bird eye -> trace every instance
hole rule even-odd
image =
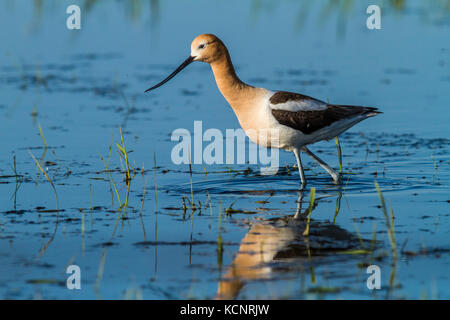
[[[198,49],[202,49],[205,48],[206,45],[204,44],[200,44],[198,47]]]

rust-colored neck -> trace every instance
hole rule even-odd
[[[220,58],[215,61],[211,63],[211,65],[215,78],[218,87],[222,94],[235,111],[236,112],[240,109],[245,106],[245,101],[252,96],[252,92],[255,88],[246,84],[240,80],[236,74],[235,70],[230,57],[227,51]]]

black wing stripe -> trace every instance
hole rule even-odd
[[[278,104],[282,104],[291,101],[312,101],[324,103],[324,102],[306,95],[295,93],[283,91],[279,91],[279,92],[274,93],[269,100],[271,104],[275,105]]]
[[[297,112],[282,110],[272,109],[272,114],[279,123],[300,131],[305,134],[309,134],[328,126],[335,122],[343,119],[350,118],[372,112],[377,112],[375,108],[368,107],[348,106],[329,105],[326,110],[298,111]]]

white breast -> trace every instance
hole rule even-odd
[[[254,100],[255,105],[250,108],[252,114],[248,114],[245,118],[245,121],[239,120],[243,129],[251,141],[259,145],[266,147],[272,147],[290,150],[292,146],[302,145],[304,136],[301,132],[280,124],[272,115],[272,109],[273,105],[269,101],[274,92],[265,89],[265,94],[255,101]],[[299,110],[299,108],[312,108],[315,106],[305,104],[301,105],[289,102],[284,104],[276,104],[277,108],[281,106],[295,110]],[[317,104],[316,108],[320,106]]]

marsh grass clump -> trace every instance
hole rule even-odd
[[[121,142],[121,144],[116,143],[117,148],[118,148],[121,159],[125,161],[125,168],[126,168],[124,180],[127,187],[130,183],[132,178],[131,176],[130,169],[133,171],[134,175],[136,174],[136,170],[130,165],[128,154],[131,151],[126,151],[123,134],[122,128],[120,128]]]
[[[47,249],[53,241],[57,231],[58,226],[59,212],[60,211],[59,206],[59,202],[57,192],[54,184],[52,180],[47,173],[42,167],[41,165],[30,150],[28,150],[29,153],[35,163],[37,167],[44,175],[49,182],[54,192],[56,201],[56,210],[47,210],[47,212],[52,212],[52,211],[56,212],[56,218],[55,227],[53,232],[48,241],[44,244],[39,253],[39,258],[41,258],[45,253]]]
[[[116,142],[117,151],[120,157],[122,167],[119,173],[123,174],[123,182],[125,183],[126,191],[125,200],[123,201],[121,200],[119,189],[115,181],[112,176],[112,170],[110,170],[109,165],[111,156],[113,137],[111,139],[111,143],[109,149],[108,159],[106,161],[100,153],[100,157],[104,164],[111,190],[114,188],[115,193],[119,204],[119,212],[128,207],[129,196],[131,187],[131,182],[138,172],[130,163],[129,159],[129,155],[130,151],[127,151],[125,144],[124,139],[122,128],[120,128],[120,137],[121,139],[120,144]],[[125,165],[122,165],[124,161]]]
[[[189,154],[189,169],[190,181],[191,199],[191,205],[193,213],[195,210],[196,212],[196,208],[194,199],[193,182],[192,175],[193,175],[192,171],[191,158]]]
[[[28,84],[27,77],[25,70],[24,64],[20,61],[10,52],[9,51],[8,55],[10,59],[12,64],[16,69],[19,74],[21,79],[22,79],[23,85],[22,83],[21,89],[26,89]]]
[[[111,154],[113,142],[113,136],[111,136],[111,140],[108,153],[108,157],[106,161],[100,152],[100,158],[104,164],[105,167],[105,171],[107,174],[111,194],[112,198],[112,207],[114,204],[114,202],[113,187],[116,194],[116,196],[120,206],[121,206],[121,203],[119,194],[117,189],[116,184],[111,174],[111,172],[109,168],[110,158],[111,160]]]
[[[157,168],[156,159],[156,151],[154,154],[154,168],[153,166],[154,174],[154,187],[155,205],[155,212],[157,212],[157,181],[156,172]]]
[[[222,229],[222,203],[220,200],[219,207],[218,226],[217,246],[217,263],[219,268],[219,272],[220,274],[220,270],[223,264],[223,248]]]
[[[49,182],[54,192],[56,200],[56,210],[59,211],[59,204],[57,192],[54,184],[52,180],[47,173],[43,168],[32,152],[29,149],[28,151],[29,153],[35,163],[36,167],[41,171]]]
[[[368,143],[366,139],[364,134],[361,131],[360,135],[362,139],[364,144],[365,144],[366,148],[365,161],[367,161],[368,155],[370,152],[369,144]]]
[[[189,205],[192,211],[192,215],[196,210],[197,212],[197,207],[194,199],[193,178],[193,172],[191,162],[191,156],[189,152],[189,171],[190,191],[190,199],[182,194],[182,198],[181,196],[182,201],[183,217],[186,213],[187,207],[187,203],[189,203]],[[199,199],[198,204],[199,214],[201,214],[201,209],[202,205],[200,200]],[[205,171],[205,176],[207,175],[206,170],[203,166],[203,168]],[[156,185],[156,180],[155,183]]]
[[[41,138],[42,138],[45,148],[47,148],[48,147],[43,131],[41,126],[39,122],[38,125],[38,126]]]
[[[21,186],[23,182],[23,177],[19,175],[18,175],[17,171],[16,162],[16,157],[14,154],[13,159],[13,164],[11,168],[12,168],[14,174],[15,180],[15,187],[13,196],[14,200],[14,210],[16,210],[16,207],[17,193]]]
[[[122,202],[119,191],[122,190],[116,183],[112,175],[113,170],[110,170],[109,166],[113,147],[113,137],[112,135],[108,153],[108,157],[106,161],[100,153],[100,158],[104,164],[109,183],[112,196],[112,204],[114,206],[113,187],[119,204],[119,206],[117,210],[118,214],[109,242],[110,244],[114,237],[121,218],[124,220],[127,209],[129,205],[129,196],[133,179],[140,171],[143,181],[143,192],[140,211],[139,213],[144,236],[146,240],[146,233],[142,218],[142,213],[146,192],[147,181],[145,180],[144,169],[144,163],[141,169],[134,168],[130,163],[129,154],[132,151],[127,151],[123,134],[122,128],[120,128],[120,143],[116,143],[116,145],[122,166],[119,172],[123,177],[123,183],[125,184],[126,190],[125,200]],[[94,286],[94,290],[100,299],[101,298],[100,291],[100,285],[103,278],[107,251],[107,247],[102,252]],[[157,228],[155,222],[155,242],[157,238],[156,232]],[[155,167],[156,165],[156,157],[155,159]],[[155,183],[156,181],[156,174],[155,176]]]
[[[336,198],[336,202],[335,213],[333,219],[333,224],[335,224],[336,223],[336,219],[340,211],[341,205],[341,201],[343,194],[343,192],[339,192],[338,196]]]
[[[375,185],[381,204],[381,209],[385,218],[385,222],[386,224],[389,241],[391,245],[392,251],[395,259],[397,256],[397,249],[395,236],[395,232],[394,219],[395,219],[394,212],[392,206],[390,206],[390,210],[388,211],[387,207],[386,202],[383,195],[379,185],[377,181],[375,181]]]
[[[338,153],[338,157],[340,169],[340,174],[343,175],[343,169],[342,156],[342,152],[340,142],[338,137],[336,135],[335,140],[335,141]]]

